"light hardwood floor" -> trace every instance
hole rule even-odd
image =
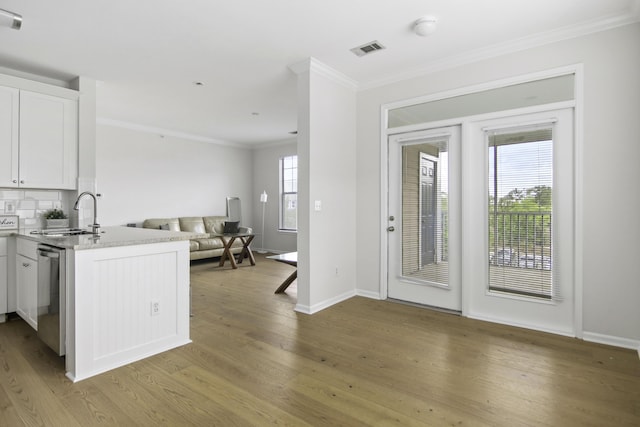
[[[276,286],[290,274],[292,267],[257,256],[255,268],[244,262],[237,271],[209,261],[192,264],[193,310],[191,344],[75,384],[64,378],[62,359],[55,356],[22,320],[16,319],[0,325],[0,426],[82,426],[105,425],[130,426],[242,426],[246,425],[379,426],[636,426],[640,425],[640,363],[637,352],[584,342],[574,339],[477,321],[416,307],[356,297],[311,316],[295,313],[296,283],[285,294],[273,295]]]

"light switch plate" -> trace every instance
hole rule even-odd
[[[314,204],[314,207],[315,211],[321,211],[321,202],[320,200],[316,200]]]

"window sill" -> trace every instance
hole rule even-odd
[[[297,230],[277,229],[279,233],[288,234],[297,234]]]

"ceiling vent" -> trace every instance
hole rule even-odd
[[[373,41],[366,44],[350,49],[353,53],[359,57],[365,56],[365,55],[387,48],[381,44],[377,41]]]

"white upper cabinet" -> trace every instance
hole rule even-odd
[[[17,186],[19,181],[18,170],[18,140],[19,132],[18,128],[19,124],[19,91],[14,88],[0,87],[0,187],[13,187]]]
[[[12,88],[0,87],[0,150],[2,154],[0,162],[0,187],[15,187],[49,189],[76,189],[77,184],[78,132],[78,106],[76,100]]]
[[[20,91],[20,157],[19,161],[20,187],[60,189],[75,189],[77,177],[78,125],[77,101],[26,91]]]

